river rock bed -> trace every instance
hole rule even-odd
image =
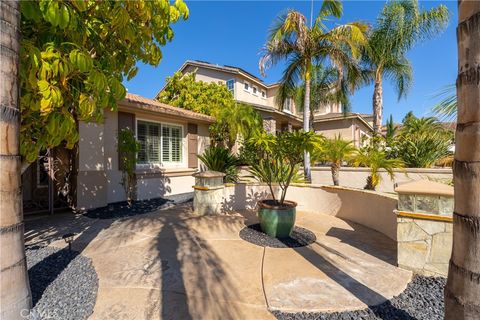
[[[26,254],[29,278],[32,296],[33,308],[30,312],[28,319],[35,320],[40,319],[77,320],[86,319],[92,314],[96,299],[98,284],[98,278],[92,263],[91,259],[81,255],[77,252],[51,247],[26,247]]]
[[[441,277],[427,277],[416,275],[408,285],[404,292],[388,301],[376,306],[372,306],[366,309],[360,310],[329,313],[308,313],[304,312],[298,313],[287,313],[279,311],[271,311],[276,318],[282,320],[358,320],[378,320],[382,319],[387,320],[442,320],[444,317],[444,302],[443,291],[446,284],[446,279]]]

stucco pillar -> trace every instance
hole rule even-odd
[[[225,175],[224,173],[213,171],[207,171],[194,174],[195,180],[193,205],[195,213],[200,215],[213,214],[221,214],[223,210],[222,206],[224,198],[224,188],[223,179]]]

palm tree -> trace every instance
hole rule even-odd
[[[383,100],[383,79],[392,81],[400,99],[406,95],[413,81],[412,67],[407,57],[407,52],[420,42],[438,35],[448,25],[449,11],[443,4],[428,11],[420,10],[417,0],[396,0],[387,2],[377,20],[377,24],[368,37],[368,45],[363,55],[364,62],[372,72],[372,79],[374,83],[373,102],[373,112],[374,118],[373,127],[375,135],[380,132],[382,124]]]
[[[367,178],[366,184],[364,189],[371,190],[375,190],[376,186],[381,182],[380,169],[385,169],[391,180],[395,179],[394,178],[394,168],[401,168],[404,166],[402,161],[398,159],[389,159],[384,151],[373,146],[371,146],[364,148],[360,149],[357,155],[353,161],[354,166],[364,166],[370,168],[370,174]]]
[[[361,70],[357,67],[339,72],[338,67],[330,66],[325,66],[321,63],[314,63],[312,67],[310,86],[310,129],[313,130],[313,124],[314,116],[321,106],[336,105],[341,106],[341,110],[345,112],[350,110],[350,97],[357,88],[368,82],[368,74],[366,70]],[[305,83],[300,83],[294,89],[292,95],[295,101],[295,105],[299,106],[299,111],[303,111],[305,95]],[[283,103],[280,100],[279,104]]]
[[[274,25],[270,31],[267,42],[263,48],[263,55],[259,62],[259,67],[264,76],[266,69],[282,60],[288,60],[288,65],[283,74],[277,97],[277,102],[281,106],[286,98],[290,97],[294,87],[302,80],[305,86],[304,96],[310,98],[310,83],[312,75],[312,66],[315,61],[328,61],[339,70],[339,79],[343,79],[342,75],[344,68],[351,69],[357,67],[352,57],[358,57],[360,53],[360,46],[365,43],[364,33],[368,30],[365,24],[357,22],[341,25],[329,30],[325,25],[325,20],[330,17],[340,18],[344,8],[339,0],[324,0],[316,20],[311,22],[311,26],[307,27],[307,20],[304,15],[297,11],[291,10],[277,18]],[[304,99],[303,113],[304,131],[310,131],[310,99]],[[310,156],[307,151],[304,156],[304,163],[305,179],[311,182],[310,161]],[[331,89],[335,91],[341,82],[337,82]]]
[[[437,96],[442,98],[441,101],[436,104],[432,109],[433,113],[437,116],[443,121],[449,122],[450,121],[454,121],[457,115],[457,105],[456,86],[452,84],[447,86],[440,91]]]
[[[20,28],[19,1],[1,1],[0,17],[2,28],[2,47],[0,59],[0,64],[2,72],[2,83],[0,91],[1,104],[0,109],[0,166],[1,173],[0,178],[0,250],[1,254],[0,263],[0,319],[22,319],[21,310],[29,310],[31,306],[31,300],[24,246],[24,230],[22,206],[21,177],[21,158],[19,154],[20,115],[19,108],[19,87],[18,78],[19,74]]]
[[[333,182],[335,186],[339,186],[339,172],[343,161],[350,161],[354,159],[356,155],[357,151],[352,141],[347,141],[342,139],[340,135],[336,135],[333,139],[325,139],[320,148],[315,156],[315,158],[321,161],[325,161],[330,163]]]
[[[458,55],[459,59],[458,68],[457,86],[458,108],[454,170],[455,205],[453,219],[453,246],[445,294],[445,319],[480,319],[480,208],[480,129],[480,75],[478,71],[479,65],[480,48],[478,43],[480,28],[480,1],[459,1],[458,10],[459,14],[457,32]]]

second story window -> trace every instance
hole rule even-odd
[[[231,94],[234,94],[234,88],[235,80],[233,79],[228,80],[226,81],[226,85],[229,91],[233,93]]]
[[[250,85],[248,82],[244,82],[244,90],[249,91]]]
[[[253,86],[252,89],[253,94],[256,95],[257,95],[257,87]]]
[[[287,98],[284,103],[283,110],[284,111],[288,112],[292,112],[292,104],[293,102],[291,98]]]
[[[262,98],[266,98],[266,93],[263,89],[261,92],[261,94]]]

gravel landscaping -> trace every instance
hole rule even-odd
[[[405,291],[398,296],[377,306],[373,306],[363,310],[329,313],[286,313],[278,311],[271,312],[280,320],[343,320],[352,319],[375,320],[379,319],[390,320],[441,320],[444,316],[444,304],[443,291],[446,284],[446,279],[439,277],[425,277],[416,275],[408,285]]]
[[[289,248],[302,247],[315,242],[316,238],[315,234],[307,229],[295,226],[292,232],[290,237],[280,239],[271,237],[261,231],[260,224],[253,224],[242,229],[239,234],[240,238],[244,240],[259,246],[265,247],[280,248]]]
[[[154,211],[167,209],[177,204],[188,202],[193,200],[193,193],[185,193],[183,194],[173,195],[147,200],[135,201],[130,208],[127,202],[120,202],[111,204],[105,207],[95,209],[87,211],[84,215],[90,218],[101,219],[110,219],[126,217],[149,213]]]
[[[27,247],[26,252],[29,278],[32,296],[33,308],[30,313],[29,319],[34,320],[40,319],[77,320],[85,319],[92,314],[96,299],[98,284],[98,280],[97,275],[90,259],[81,255],[77,252],[66,249],[61,249],[50,247]]]

